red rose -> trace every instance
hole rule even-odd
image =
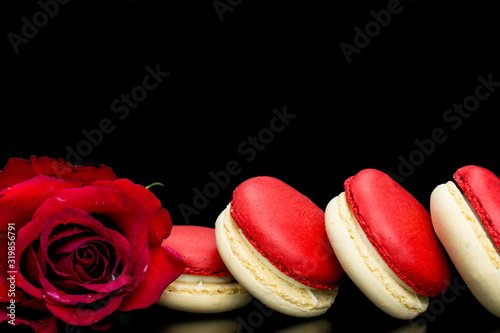
[[[12,320],[11,299],[15,300],[15,323],[28,325],[38,332],[56,332],[56,321],[54,316],[71,325],[85,326],[94,324],[115,311],[126,311],[150,306],[158,300],[163,290],[183,272],[184,265],[179,255],[170,249],[161,245],[163,240],[168,237],[172,224],[168,212],[162,208],[160,202],[149,190],[126,179],[118,179],[110,168],[103,166],[72,166],[61,160],[31,157],[31,161],[20,159],[10,159],[0,177],[0,322]],[[16,238],[15,249],[11,248],[13,234]]]

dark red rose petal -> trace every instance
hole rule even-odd
[[[65,272],[61,272],[54,264],[49,256],[49,247],[57,240],[57,248],[52,247],[52,251],[56,255],[60,255],[64,253],[71,253],[87,242],[94,241],[100,241],[111,242],[108,230],[97,221],[84,212],[69,207],[65,207],[62,213],[55,213],[45,222],[40,237],[40,244],[43,257],[39,258],[42,266],[46,263],[56,272],[60,272],[65,277],[76,277],[71,270],[71,267],[66,267]],[[75,227],[68,229],[64,229],[56,233],[53,233],[56,228],[64,227],[70,225],[75,225]],[[67,235],[72,237],[61,238],[61,237]],[[116,258],[120,258],[119,252]],[[45,269],[43,273],[47,274]]]
[[[112,230],[107,230],[111,237],[111,241],[119,251],[122,260],[121,260],[120,264],[122,268],[120,275],[112,274],[111,275],[108,282],[99,284],[90,284],[68,280],[58,283],[54,282],[54,284],[61,288],[79,290],[82,288],[97,292],[111,292],[121,288],[128,290],[132,290],[135,286],[133,282],[141,277],[135,273],[134,269],[139,271],[137,263],[134,267],[126,254],[130,252],[130,246],[125,238],[119,232]],[[112,271],[116,270],[116,264]],[[146,257],[149,261],[149,256]]]
[[[112,296],[107,303],[97,301],[93,309],[91,305],[86,305],[83,307],[75,306],[77,307],[68,307],[47,303],[47,307],[51,313],[63,321],[71,325],[84,326],[92,325],[108,316],[117,309],[122,301],[123,296]]]
[[[30,161],[24,159],[18,158],[12,158],[8,160],[8,161],[3,171],[0,171],[0,190],[5,188],[10,187],[35,177],[37,173],[33,171]]]
[[[147,242],[148,235],[147,224],[136,207],[130,203],[122,193],[108,188],[93,186],[85,186],[87,187],[65,190],[59,192],[56,198],[50,198],[45,201],[34,214],[34,218],[47,215],[50,216],[63,211],[68,207],[72,207],[78,210],[107,217],[113,222],[113,227],[117,227],[129,242],[131,246],[131,258],[132,262],[138,261]]]
[[[25,262],[21,261],[22,255],[26,250],[41,234],[44,224],[48,221],[48,217],[40,217],[29,223],[19,230],[16,241],[16,264],[15,269],[18,273],[16,277],[16,286],[24,290],[28,294],[36,298],[43,299],[43,291],[35,286],[29,281],[25,277],[22,273],[23,271],[32,270],[41,274],[41,269],[36,259],[36,267],[26,267]]]
[[[22,318],[16,317],[16,326],[23,325],[31,327],[36,333],[57,333],[57,318],[51,315],[50,317],[34,320],[27,320]],[[6,313],[0,310],[0,323],[10,320]]]
[[[157,302],[165,289],[170,284],[181,275],[184,270],[185,266],[181,256],[171,249],[167,247],[156,246],[151,249],[151,260],[146,272],[146,277],[139,286],[132,291],[123,301],[119,309],[121,311],[127,311],[135,309],[146,308]]]
[[[0,232],[4,232],[7,227],[8,223],[15,223],[17,231],[31,220],[32,215],[45,200],[56,195],[60,190],[73,188],[82,186],[80,181],[66,181],[40,175],[31,179],[8,188],[1,192],[0,201]]]
[[[36,173],[58,178],[81,181],[85,187],[95,181],[102,180],[116,180],[117,178],[112,169],[104,165],[89,165],[73,166],[62,159],[58,159],[58,160],[46,157],[39,157],[31,156],[31,162],[33,169]]]
[[[42,269],[43,274],[40,279],[45,291],[50,291],[46,294],[55,301],[70,304],[87,303],[96,298],[102,298],[103,294],[116,290],[130,284],[134,276],[127,274],[132,268],[130,261],[130,245],[123,235],[116,231],[105,228],[97,221],[84,212],[66,206],[61,213],[55,213],[44,221],[40,238],[42,256],[38,256],[41,265],[49,265],[63,279],[67,277],[70,281],[55,285],[47,280],[47,271]],[[90,277],[86,271],[75,266],[74,257],[74,251],[88,243],[106,243],[108,247],[113,247],[114,265],[107,270],[108,262],[107,258],[101,260],[106,270],[101,272],[102,276],[95,278]],[[55,254],[69,253],[67,257],[60,258],[66,262],[52,262],[49,253],[49,241],[51,233],[59,226],[74,223],[97,233],[90,237],[80,234],[77,238],[59,239],[58,242],[62,242],[55,250]],[[79,286],[80,290],[78,295],[70,295],[61,288],[67,284],[72,290]],[[122,272],[117,276],[112,277],[119,263],[122,267]],[[86,299],[81,295],[86,289],[89,293],[98,292],[93,296],[84,295]],[[106,248],[108,258],[112,254]],[[62,269],[67,264],[66,271]],[[89,283],[92,279],[94,283]]]
[[[25,265],[22,265],[27,268],[25,271],[27,280],[34,286],[38,288],[41,288],[41,284],[39,276],[40,274],[39,270],[36,269],[38,264],[38,261],[35,250],[33,248],[33,243],[28,246],[28,247],[25,252]]]
[[[137,208],[148,223],[149,237],[150,238],[149,243],[151,243],[151,239],[155,240],[161,244],[164,238],[168,237],[171,231],[172,223],[169,212],[161,207],[161,203],[153,193],[144,187],[133,183],[127,179],[120,179],[116,181],[101,181],[93,183],[92,185],[102,187],[114,189],[124,194],[128,200]]]
[[[80,303],[92,302],[95,299],[104,297],[110,292],[130,284],[134,277],[123,273],[114,280],[104,284],[91,285],[77,284],[73,281],[73,285],[67,282],[68,286],[73,286],[77,285],[89,289],[89,294],[85,295],[70,295],[48,282],[46,269],[42,268],[44,256],[37,255],[36,267],[26,267],[29,271],[31,269],[39,273],[39,282],[43,288],[38,288],[29,281],[22,273],[20,266],[22,254],[30,244],[40,236],[44,227],[49,228],[54,217],[41,216],[29,223],[19,231],[17,244],[16,259],[16,269],[18,272],[16,282],[17,286],[21,288],[27,293],[34,297],[41,299],[49,298],[57,302],[74,305]],[[112,234],[111,239],[114,244],[119,244],[117,247],[125,257],[129,249],[128,242],[124,241],[124,237],[115,231],[109,229],[109,233]],[[131,264],[125,259],[123,262],[124,267],[124,271],[131,271]],[[66,211],[72,210],[67,207]]]

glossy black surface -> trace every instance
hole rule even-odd
[[[322,208],[343,190],[343,180],[370,166],[390,173],[427,208],[433,187],[450,180],[456,169],[467,164],[478,164],[500,175],[498,116],[500,101],[500,74],[498,42],[500,22],[493,4],[436,3],[431,1],[322,2],[260,1],[219,1],[232,7],[220,17],[212,0],[170,1],[119,1],[73,0],[52,10],[52,17],[41,15],[37,33],[25,27],[42,9],[36,1],[5,4],[1,12],[3,35],[2,106],[0,168],[12,156],[27,158],[32,155],[59,157],[110,165],[119,176],[144,185],[157,181],[166,185],[152,189],[172,215],[173,223],[212,226],[231,198],[232,191],[241,181],[260,174],[278,177],[305,194]],[[392,332],[439,332],[474,327],[476,332],[500,332],[500,320],[483,309],[459,280],[454,281],[456,289],[433,301],[428,313],[411,322],[392,319],[373,306],[347,278],[332,308],[325,315],[312,319],[299,319],[263,310],[254,304],[233,313],[214,315],[185,314],[157,307],[113,316],[111,332],[196,332],[192,325],[200,325],[206,333],[212,324],[227,324],[226,332],[334,332],[361,331]],[[235,160],[238,170],[195,208],[196,191],[202,191]],[[342,43],[357,44],[359,49],[350,55],[350,64],[342,51]],[[13,48],[12,34],[24,34],[32,36]],[[157,85],[144,78],[153,71],[161,72]],[[358,29],[372,29],[369,43],[359,36]],[[484,80],[494,82],[478,91],[484,100],[473,99]],[[86,135],[101,127],[102,136],[96,134],[92,143]],[[289,114],[281,124],[274,121],[278,114]],[[194,214],[182,213],[185,206],[193,208]],[[470,102],[469,111],[456,105]],[[138,101],[126,100],[134,91]],[[393,10],[390,19],[382,10]],[[385,26],[375,24],[377,16]],[[427,327],[414,327],[417,321]]]

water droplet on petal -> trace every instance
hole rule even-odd
[[[146,273],[148,269],[149,266],[147,264],[144,268],[143,273]]]
[[[68,200],[66,199],[64,199],[60,197],[56,197],[56,200],[60,202],[64,202]]]

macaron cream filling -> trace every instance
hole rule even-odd
[[[272,264],[266,258],[260,254],[257,250],[248,240],[244,235],[242,231],[238,227],[238,232],[241,238],[245,244],[251,251],[256,258],[268,269],[273,273],[283,280],[297,288],[302,289],[317,290],[319,289],[312,288],[305,285],[284,274]]]
[[[198,275],[186,274],[182,274],[175,280],[176,282],[191,283],[200,283],[198,282],[207,283],[214,283],[219,284],[235,282],[235,281],[234,277],[230,276],[208,276]]]

